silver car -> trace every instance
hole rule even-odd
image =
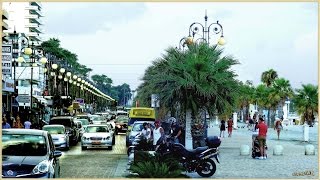
[[[55,148],[59,149],[63,149],[68,150],[70,146],[69,141],[69,136],[66,131],[66,128],[62,125],[44,125],[42,129],[49,132],[51,134]]]
[[[111,151],[112,149],[113,142],[114,140],[114,136],[112,131],[108,125],[88,125],[85,131],[81,140],[81,146],[82,150],[86,150],[88,147],[97,148],[109,148]]]

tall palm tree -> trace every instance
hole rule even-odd
[[[159,94],[160,98],[161,106],[165,106],[175,108],[174,105],[179,104],[180,109],[186,116],[186,131],[192,131],[189,128],[196,118],[195,118],[204,107],[210,114],[217,113],[222,113],[225,107],[233,104],[238,86],[234,77],[237,75],[229,68],[238,63],[235,59],[229,56],[221,57],[222,51],[215,46],[210,47],[206,44],[201,44],[199,45],[191,45],[187,51],[181,51],[172,47],[167,49],[165,54],[160,58],[153,62],[152,66],[147,69],[143,78],[142,77],[143,82],[138,89],[138,95],[141,101],[148,101],[152,93],[153,94]],[[186,134],[190,134],[190,132],[186,132]]]
[[[297,94],[293,97],[293,101],[294,105],[298,112],[298,114],[302,116],[302,120],[303,124],[306,120],[310,125],[313,122],[315,117],[314,116],[318,114],[318,87],[314,85],[310,84],[306,84],[308,85],[302,85],[302,89],[297,89]]]
[[[271,86],[273,81],[278,78],[278,75],[276,71],[272,69],[269,70],[264,72],[263,72],[261,76],[261,81],[268,87],[270,87]]]
[[[273,89],[272,96],[275,96],[272,98],[276,98],[279,99],[279,104],[281,108],[279,109],[283,109],[284,104],[285,106],[285,101],[293,96],[293,91],[290,84],[289,80],[287,80],[283,78],[279,78],[274,80],[272,85]],[[272,122],[274,122],[275,118],[275,116],[272,116]]]

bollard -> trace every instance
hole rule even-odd
[[[305,155],[315,155],[315,147],[313,145],[309,144],[310,145],[306,145],[305,148]]]
[[[240,148],[240,155],[245,155],[243,156],[248,155],[250,154],[250,147],[247,145],[241,145]]]
[[[279,155],[283,155],[283,146],[281,145],[276,145],[273,149],[273,155],[277,155],[275,156]]]

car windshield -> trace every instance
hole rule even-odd
[[[83,125],[89,125],[89,121],[85,119],[78,119],[78,122],[79,120],[82,124]]]
[[[143,124],[141,123],[138,123],[134,124],[134,125],[132,129],[132,131],[142,131],[143,127]]]
[[[50,125],[54,124],[58,124],[63,125],[67,127],[71,127],[71,123],[70,119],[52,119],[52,121],[51,119],[49,123]]]
[[[100,133],[108,132],[108,130],[109,130],[107,126],[89,126],[91,127],[87,127],[86,130],[87,133],[99,133],[102,132]]]
[[[98,117],[94,117],[93,116],[92,121],[103,121],[103,118],[100,116],[96,116]]]
[[[62,127],[43,127],[43,130],[47,131],[51,134],[64,134],[64,128]]]
[[[40,135],[35,135],[15,134],[2,134],[2,155],[17,156],[43,156],[47,154],[47,149],[46,142],[44,136]]]
[[[149,121],[154,122],[155,120],[156,119],[148,118],[130,118],[128,124],[128,125],[132,125],[134,122],[139,121]]]
[[[122,123],[128,123],[128,118],[124,117],[119,117],[121,118],[117,118],[117,122]]]

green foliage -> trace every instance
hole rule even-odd
[[[135,153],[135,161],[131,164],[130,169],[131,172],[138,175],[132,175],[129,177],[149,178],[179,178],[186,177],[181,174],[183,169],[175,157],[169,155],[163,156],[156,154],[154,156],[146,152],[140,151],[139,151]]]
[[[264,72],[263,72],[261,76],[261,80],[267,87],[271,86],[274,80],[278,78],[278,75],[276,71],[272,69],[269,70]]]
[[[184,51],[173,48],[172,47],[167,49],[165,54],[153,62],[152,66],[148,67],[142,79],[143,83],[139,86],[137,99],[143,104],[150,105],[150,100],[151,94],[159,94],[161,106],[173,108],[176,103],[180,104],[183,110],[192,110],[193,114],[197,114],[202,108],[211,109],[215,109],[220,113],[224,112],[225,106],[232,106],[235,100],[236,92],[238,88],[235,78],[236,75],[230,68],[234,65],[238,64],[238,61],[229,56],[221,57],[223,51],[215,46],[209,46],[206,44],[202,44],[198,45],[190,45],[188,50]]]
[[[308,123],[312,122],[314,120],[314,116],[318,113],[318,87],[311,84],[306,84],[308,85],[302,85],[302,89],[297,89],[297,93],[293,98],[293,103],[298,112],[298,114],[302,115],[302,117],[301,122],[304,123],[304,121],[308,121]]]

